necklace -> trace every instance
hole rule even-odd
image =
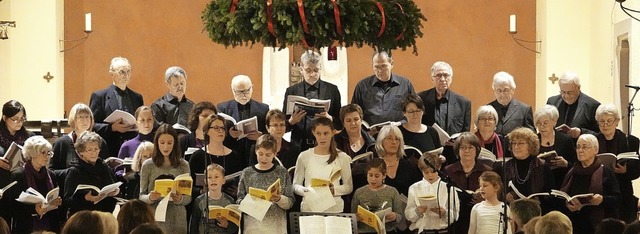
[[[515,168],[516,182],[519,184],[524,184],[529,178],[531,174],[530,172],[530,168],[531,166],[529,166],[529,169],[525,178],[524,179],[520,178],[518,170],[518,166],[514,164]],[[531,163],[529,164],[531,165]]]

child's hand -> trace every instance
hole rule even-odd
[[[387,222],[392,222],[396,220],[397,218],[397,214],[394,212],[388,212],[385,216],[386,223]]]
[[[217,225],[223,228],[227,228],[228,226],[228,219],[227,221],[226,217],[218,215],[216,218],[217,222]]]
[[[177,192],[173,192],[169,194],[171,197],[171,199],[174,203],[178,203],[182,201],[182,196],[179,192],[175,191]]]
[[[154,190],[149,193],[149,200],[152,202],[154,202],[160,199],[161,198],[161,194],[158,192],[157,192]]]
[[[281,195],[279,191],[277,190],[273,192],[270,201],[275,203],[279,201],[280,201],[281,197]]]

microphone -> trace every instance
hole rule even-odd
[[[207,144],[208,146],[210,139],[210,138],[208,134],[209,133],[205,133],[204,138],[205,144]]]
[[[636,86],[627,84],[625,84],[625,87],[632,88],[636,90],[639,90],[640,88],[640,86]]]

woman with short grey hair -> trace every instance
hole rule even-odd
[[[25,161],[24,167],[20,167],[12,173],[12,180],[17,182],[8,195],[13,202],[14,215],[13,220],[13,232],[18,233],[30,233],[36,231],[50,231],[57,232],[61,229],[60,219],[64,214],[58,209],[48,211],[48,208],[58,207],[62,204],[62,200],[59,196],[46,206],[42,203],[32,204],[28,204],[16,201],[21,192],[25,191],[30,188],[34,189],[44,196],[50,191],[58,186],[54,172],[48,169],[49,160],[53,154],[51,145],[46,139],[41,136],[34,136],[27,139],[24,144],[22,151]]]
[[[495,109],[490,105],[485,105],[478,108],[474,122],[477,129],[475,135],[479,140],[481,147],[486,149],[492,152],[497,158],[501,158],[506,156],[510,156],[506,149],[508,144],[503,136],[495,132],[498,119],[498,115]]]
[[[554,128],[557,122],[559,116],[557,108],[551,105],[544,105],[536,110],[534,114],[534,122],[538,132],[538,137],[540,141],[540,154],[552,151],[556,151],[557,155],[554,159],[545,159],[546,163],[550,165],[554,177],[555,185],[554,189],[558,189],[571,165],[578,161],[576,156],[575,145],[572,138],[568,135]]]

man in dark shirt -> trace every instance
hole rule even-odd
[[[116,57],[112,59],[109,70],[113,83],[107,88],[95,92],[91,94],[89,105],[95,119],[94,131],[100,135],[106,142],[108,147],[110,157],[117,157],[119,149],[123,142],[136,136],[135,127],[135,123],[130,123],[120,120],[112,123],[104,122],[105,119],[116,110],[121,110],[134,115],[135,110],[144,104],[142,95],[128,88],[127,86],[131,78],[131,66],[126,58],[120,57]]]
[[[424,115],[422,120],[423,124],[430,126],[436,123],[450,135],[461,132],[469,131],[471,119],[471,102],[466,98],[450,90],[449,87],[453,78],[453,73],[451,65],[442,61],[435,62],[431,69],[431,79],[434,85],[434,88],[421,92],[418,94],[422,99],[425,105]]]
[[[556,106],[558,108],[559,116],[556,126],[564,124],[568,125],[570,129],[564,131],[573,138],[577,138],[582,134],[595,134],[599,132],[598,124],[595,117],[596,108],[601,104],[598,101],[581,92],[579,79],[576,73],[570,72],[565,72],[559,80],[560,94],[549,98],[547,104]]]
[[[359,81],[354,90],[352,101],[353,104],[357,104],[363,109],[363,119],[371,125],[388,121],[400,121],[404,119],[402,105],[403,100],[410,94],[415,94],[414,88],[408,79],[399,75],[392,73],[393,63],[393,58],[384,52],[375,52],[372,59],[374,74]]]
[[[165,73],[165,79],[168,90],[168,93],[156,100],[151,106],[155,119],[158,124],[166,123],[172,125],[177,123],[186,127],[188,124],[188,116],[191,109],[194,105],[194,102],[185,97],[187,82],[187,75],[183,68],[175,66],[168,68]]]
[[[322,68],[321,57],[317,52],[308,51],[302,54],[301,59],[302,66],[301,73],[304,78],[303,81],[287,88],[285,93],[284,100],[283,109],[287,115],[287,128],[291,130],[291,142],[299,146],[301,152],[315,146],[315,138],[311,132],[311,127],[316,117],[326,117],[333,120],[334,127],[340,130],[342,125],[339,119],[339,112],[341,105],[341,97],[337,86],[328,82],[324,81],[320,79],[320,72]],[[287,97],[290,95],[302,96],[310,99],[327,100],[331,100],[330,106],[328,111],[316,113],[314,115],[308,114],[304,110],[299,109],[291,113],[287,113],[288,108]]]
[[[526,127],[535,131],[533,120],[532,108],[528,105],[513,98],[516,86],[513,76],[506,72],[502,71],[494,74],[492,86],[496,99],[489,104],[495,109],[498,115],[495,132],[503,136],[505,136],[514,129],[520,127]]]

